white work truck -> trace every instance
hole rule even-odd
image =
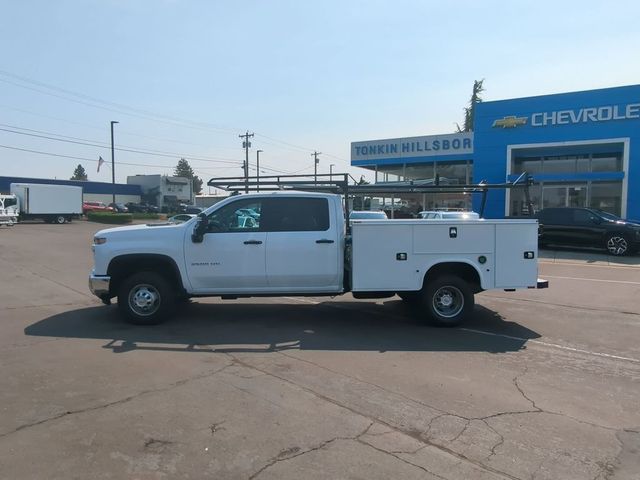
[[[64,224],[82,215],[83,191],[82,187],[69,185],[26,183],[10,183],[10,192],[17,200],[17,204],[20,220],[40,219],[50,223]]]
[[[209,208],[197,217],[180,224],[139,225],[107,229],[96,233],[93,244],[94,266],[89,279],[90,290],[106,304],[117,296],[119,309],[129,321],[139,324],[156,324],[173,312],[177,303],[191,297],[217,296],[225,299],[258,296],[334,296],[350,292],[357,298],[382,298],[396,295],[422,306],[426,317],[439,326],[456,326],[473,312],[475,293],[489,289],[533,288],[546,286],[537,282],[537,220],[352,220],[349,236],[341,196],[329,193],[281,191],[232,196]],[[246,211],[252,212],[253,222],[245,222]]]

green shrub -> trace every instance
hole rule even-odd
[[[100,212],[88,212],[87,217],[88,220],[100,223],[113,224],[122,224],[131,223],[132,219],[132,214],[122,213]]]
[[[132,218],[138,220],[142,219],[147,220],[157,220],[161,218],[160,214],[154,213],[133,213],[129,214]]]

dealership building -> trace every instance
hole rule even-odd
[[[475,110],[474,132],[355,142],[351,144],[351,165],[375,170],[376,182],[417,180],[434,181],[437,176],[441,184],[477,183],[483,180],[493,183],[512,181],[524,172],[531,174],[535,183],[530,189],[534,211],[547,207],[568,206],[590,207],[604,210],[629,219],[640,220],[640,85],[478,103]],[[485,216],[491,218],[527,215],[528,209],[522,189],[491,191],[487,197]],[[439,208],[479,208],[480,199],[458,194],[415,194],[402,196],[413,211]]]

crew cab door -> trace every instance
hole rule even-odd
[[[209,216],[208,228],[201,243],[194,243],[188,240],[185,244],[185,258],[191,284],[196,293],[236,293],[260,291],[266,287],[265,249],[266,233],[262,231],[259,218],[248,218],[239,209],[250,209],[254,212],[260,213],[262,206],[262,198],[245,198],[231,202],[212,212]]]
[[[338,220],[332,204],[327,197],[301,196],[283,196],[278,195],[264,201],[261,219],[261,225],[266,232],[266,265],[267,283],[271,291],[288,293],[305,292],[337,292],[341,290],[342,247],[338,230],[338,224],[342,227],[342,219]]]

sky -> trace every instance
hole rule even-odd
[[[0,175],[67,179],[81,163],[91,180],[111,182],[110,121],[118,121],[114,128],[116,182],[125,183],[128,174],[170,174],[180,158],[186,158],[201,179],[242,175],[243,149],[239,134],[255,132],[249,152],[250,174],[255,174],[256,150],[260,149],[260,175],[314,172],[312,152],[319,151],[318,173],[346,172],[372,180],[372,172],[350,166],[350,143],[354,141],[449,133],[461,122],[474,80],[484,79],[485,101],[608,87],[640,83],[640,2],[636,1],[401,1],[284,1],[94,0],[74,1],[0,0]],[[108,162],[97,172],[98,157]]]

